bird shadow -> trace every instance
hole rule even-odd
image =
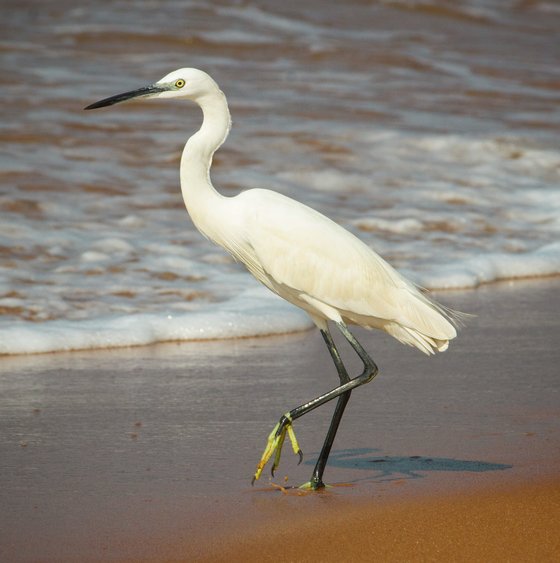
[[[380,481],[399,479],[417,479],[426,477],[425,473],[438,471],[449,472],[457,472],[480,473],[511,469],[513,465],[488,462],[477,460],[465,460],[453,458],[432,457],[415,455],[411,456],[389,456],[378,455],[380,450],[367,448],[333,451],[329,457],[328,466],[349,469],[355,469],[367,471],[375,475],[369,475],[365,478]],[[316,460],[306,460],[305,465],[314,465]]]

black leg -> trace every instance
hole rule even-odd
[[[323,445],[312,475],[310,482],[310,488],[314,490],[324,487],[322,477],[338,428],[346,406],[350,398],[351,391],[348,391],[339,396],[326,438]],[[337,369],[341,386],[351,380],[342,361],[342,360],[330,333],[327,328],[327,331],[320,330]]]
[[[336,323],[339,329],[363,362],[364,366],[362,373],[349,381],[316,398],[292,410],[281,418],[277,432],[278,436],[287,424],[320,406],[338,397],[344,393],[369,382],[377,375],[378,369],[374,362],[356,339],[349,331],[344,323]]]
[[[253,483],[259,478],[264,466],[275,451],[276,453],[274,469],[277,465],[286,433],[290,434],[294,451],[301,456],[292,428],[292,422],[298,418],[320,406],[336,398],[340,398],[338,403],[322,450],[312,477],[312,481],[307,485],[314,490],[323,486],[322,476],[335,435],[351,391],[355,388],[371,381],[378,374],[378,368],[360,344],[350,332],[344,323],[340,322],[336,325],[363,362],[364,366],[362,373],[354,378],[350,379],[329,333],[322,331],[332,357],[339,374],[341,385],[322,395],[290,411],[281,417],[268,439],[267,446],[259,463],[253,479]]]

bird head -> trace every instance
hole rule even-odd
[[[192,68],[183,68],[171,72],[155,83],[130,91],[103,99],[84,108],[86,110],[95,109],[112,105],[128,100],[141,97],[144,98],[180,98],[193,100],[195,101],[212,92],[219,91],[218,87],[212,78],[207,74],[200,70]]]

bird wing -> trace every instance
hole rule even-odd
[[[331,220],[309,207],[275,192],[264,190],[250,190],[239,195],[239,209],[243,214],[245,249],[237,255],[255,276],[268,286],[284,287],[296,293],[309,296],[341,311],[351,312],[357,315],[390,320],[399,320],[403,292],[418,291],[362,241]]]

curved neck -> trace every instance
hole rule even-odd
[[[188,212],[196,226],[204,235],[210,238],[214,238],[207,221],[204,220],[212,210],[219,200],[225,199],[213,188],[210,178],[210,169],[214,152],[218,149],[225,140],[229,132],[231,124],[230,115],[226,99],[223,93],[216,86],[216,90],[196,100],[203,113],[203,122],[200,130],[187,141],[182,154],[180,168],[180,180],[183,199]]]

